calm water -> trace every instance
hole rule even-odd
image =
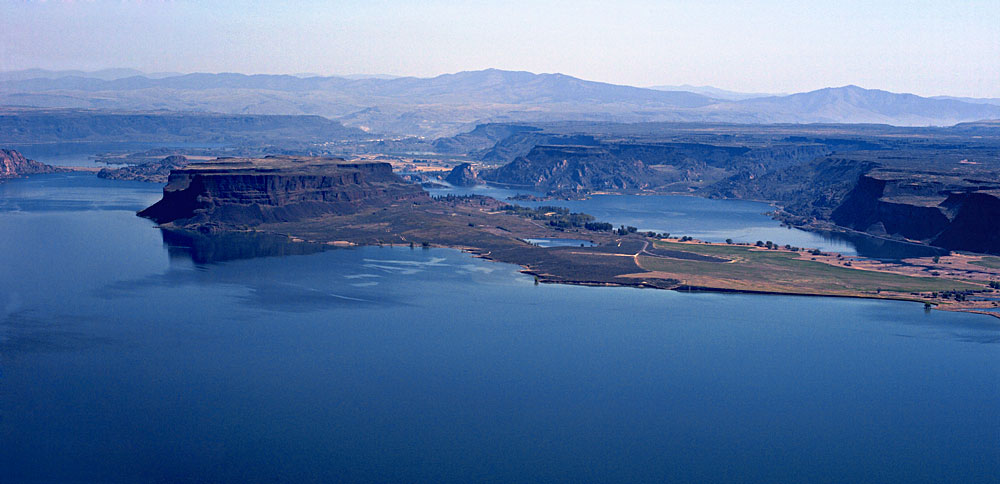
[[[375,248],[328,250],[267,239],[200,239],[162,233],[132,213],[158,198],[160,187],[73,174],[43,176],[0,184],[0,482],[667,482],[994,482],[1000,470],[1000,328],[992,317],[924,311],[919,304],[826,298],[752,296],[534,284],[514,268],[443,249]]]
[[[65,142],[58,143],[20,144],[4,145],[4,147],[17,150],[28,158],[48,164],[59,166],[69,166],[104,167],[109,165],[95,163],[95,156],[106,153],[119,153],[138,152],[162,147],[182,148],[217,147],[221,145],[209,143],[185,143],[119,142]]]
[[[567,246],[582,247],[592,247],[598,245],[588,240],[559,238],[530,238],[525,240],[525,241],[540,247],[563,247]]]
[[[784,227],[766,214],[775,208],[765,203],[736,200],[714,200],[697,197],[673,196],[597,195],[585,200],[556,200],[540,202],[517,201],[512,203],[530,206],[553,205],[593,215],[599,220],[617,225],[635,226],[641,231],[652,231],[679,236],[687,235],[701,240],[720,242],[730,239],[737,242],[771,241],[778,244],[812,248],[844,254],[883,259],[930,256],[944,252],[936,249],[866,237],[832,233],[825,234]],[[456,194],[483,194],[503,200],[521,193],[541,195],[537,193],[485,186],[432,189],[428,191],[435,195]]]

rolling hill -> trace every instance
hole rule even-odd
[[[905,126],[946,125],[988,119],[1000,119],[1000,106],[961,99],[933,98],[848,86],[787,95],[734,99],[733,92],[695,88],[703,93],[642,88],[583,80],[567,75],[489,69],[441,75],[431,78],[335,77],[279,75],[211,74],[202,73],[164,76],[131,75],[129,70],[108,70],[94,75],[68,70],[65,75],[39,70],[39,77],[25,78],[30,72],[0,74],[0,105],[58,108],[83,108],[139,111],[154,110],[195,111],[234,114],[320,115],[369,132],[432,137],[452,135],[486,122],[537,122],[567,120],[617,122],[679,121],[758,123],[880,123]]]

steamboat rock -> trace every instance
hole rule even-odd
[[[406,182],[393,173],[390,165],[382,162],[348,161],[337,158],[271,156],[261,159],[223,159],[205,163],[193,163],[171,172],[161,200],[138,214],[160,224],[181,227],[219,225],[228,228],[259,225],[265,223],[293,222],[330,214],[342,215],[382,206],[428,200],[428,194],[419,187]]]

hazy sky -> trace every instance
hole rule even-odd
[[[297,2],[161,1],[28,2],[0,0],[0,71],[32,68],[89,70],[110,67],[131,67],[146,71],[351,74],[374,73],[428,77],[444,73],[492,67],[537,72],[559,72],[591,80],[643,86],[667,84],[705,84],[738,91],[793,92],[849,84],[924,95],[945,94],[1000,98],[1000,0],[964,1],[711,1],[552,2],[540,1],[301,1]]]

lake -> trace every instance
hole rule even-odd
[[[239,237],[200,239],[160,231],[133,213],[160,198],[159,185],[106,180],[71,172],[0,183],[0,482],[600,482],[994,482],[1000,467],[1000,323],[988,316],[930,311],[915,303],[834,298],[739,295],[536,284],[516,267],[482,260],[453,250],[374,247],[329,250],[267,238]],[[739,232],[720,223],[700,228],[692,219],[686,234]]]
[[[99,155],[107,153],[116,153],[121,154],[138,152],[158,148],[217,148],[223,146],[216,143],[149,142],[58,142],[56,143],[34,143],[30,144],[18,143],[4,145],[5,148],[17,150],[25,157],[51,165],[78,167],[104,167],[109,166],[102,163],[96,163],[95,159]]]
[[[711,242],[723,242],[730,238],[735,242],[750,243],[771,241],[782,246],[789,245],[870,258],[894,260],[912,257],[929,257],[947,252],[931,247],[903,243],[859,235],[811,232],[781,225],[768,215],[776,207],[760,202],[737,200],[716,200],[691,196],[655,195],[594,195],[585,200],[511,201],[511,203],[528,206],[553,205],[595,216],[597,220],[611,223],[616,226],[635,226],[638,230],[668,233],[674,237],[687,236]],[[502,200],[521,194],[540,196],[541,193],[480,185],[473,187],[451,187],[428,189],[431,194],[437,196],[450,194],[461,195],[477,194],[490,196]]]

